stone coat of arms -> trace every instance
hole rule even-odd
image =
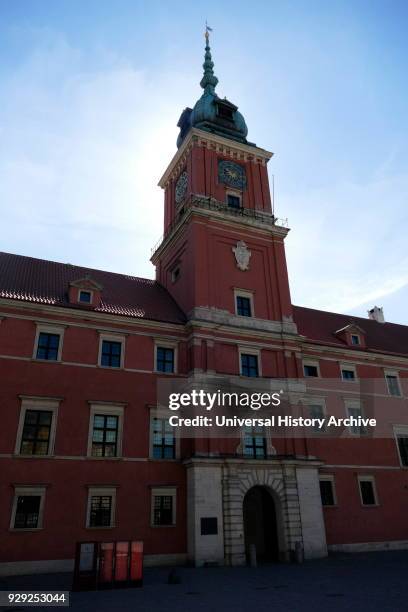
[[[235,256],[237,266],[240,270],[245,271],[249,269],[249,263],[251,255],[251,252],[246,245],[244,241],[240,240],[242,241],[238,241],[236,247],[232,247],[232,250]]]

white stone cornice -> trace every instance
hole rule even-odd
[[[196,128],[192,128],[178,150],[173,157],[164,173],[158,183],[159,187],[165,188],[169,181],[176,176],[177,176],[184,165],[188,154],[194,144],[215,150],[225,156],[228,156],[235,160],[250,161],[265,165],[273,155],[273,153],[261,148],[255,146],[242,143],[217,135]]]

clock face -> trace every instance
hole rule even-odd
[[[218,177],[219,181],[229,186],[242,190],[246,189],[246,178],[245,169],[240,165],[232,161],[220,160],[218,163]]]
[[[181,203],[185,196],[187,191],[188,176],[186,171],[183,171],[179,177],[176,183],[175,190],[175,198],[176,204],[177,204]]]

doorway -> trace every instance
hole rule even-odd
[[[250,545],[255,545],[256,549],[258,562],[275,562],[279,561],[279,548],[277,524],[276,509],[274,499],[266,487],[260,486],[254,486],[246,493],[243,503],[243,512],[245,543],[245,550],[248,561],[249,557]]]

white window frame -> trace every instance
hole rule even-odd
[[[151,512],[150,521],[151,527],[156,528],[170,528],[176,526],[177,502],[177,487],[159,486],[151,489]],[[173,498],[172,505],[172,523],[169,525],[156,525],[154,522],[154,498],[161,496],[170,496]]]
[[[115,528],[116,508],[116,487],[106,486],[101,486],[93,487],[88,487],[87,509],[86,514],[86,528],[91,530],[106,529],[111,529]],[[91,502],[91,498],[95,496],[111,496],[112,498],[110,524],[109,526],[90,526]]]
[[[394,425],[393,428],[394,437],[398,455],[399,460],[401,468],[404,469],[408,469],[408,465],[403,464],[400,452],[398,441],[398,437],[408,438],[408,425]]]
[[[122,457],[123,427],[124,405],[111,404],[94,402],[90,402],[89,428],[88,433],[87,456],[96,460],[113,460]],[[97,414],[112,416],[118,416],[117,449],[117,454],[113,457],[97,457],[92,455],[93,429],[94,417]]]
[[[37,361],[45,363],[54,363],[61,362],[62,356],[62,349],[63,345],[64,333],[66,326],[41,323],[36,323],[36,333],[35,337],[33,353],[32,358]],[[59,336],[59,340],[58,351],[56,360],[49,360],[37,358],[37,354],[39,339],[41,333],[53,334]]]
[[[228,195],[234,196],[239,198],[240,204],[239,208],[238,208],[234,210],[238,210],[242,208],[243,203],[242,192],[238,190],[235,190],[231,188],[228,188],[225,193],[225,203],[227,207],[232,208],[234,207],[229,207],[228,202]]]
[[[37,531],[43,529],[43,520],[45,500],[46,488],[45,486],[37,485],[25,485],[20,486],[15,486],[10,523],[10,530],[15,531]],[[40,503],[37,527],[23,528],[14,527],[18,497],[22,496],[41,496]]]
[[[361,338],[360,334],[356,333],[354,333],[350,332],[350,342],[352,346],[361,346]],[[358,341],[357,343],[353,343],[353,337],[355,337],[359,340]]]
[[[353,383],[357,382],[357,370],[356,365],[344,362],[340,362],[340,367],[341,381],[349,383]],[[347,370],[355,372],[354,373],[354,379],[347,379],[343,377],[343,370]]]
[[[319,360],[305,358],[302,360],[302,364],[303,374],[304,378],[311,378],[309,379],[317,378],[321,378],[320,365]],[[305,373],[305,366],[313,366],[317,368],[317,377],[306,376]]]
[[[236,288],[234,288],[234,301],[235,315],[245,319],[255,318],[254,299],[254,292],[252,291]],[[250,305],[251,313],[250,317],[238,314],[237,301],[238,297],[248,298],[250,301]]]
[[[99,339],[98,362],[98,367],[110,370],[120,370],[124,368],[125,358],[125,347],[126,335],[122,334],[114,334],[103,332],[99,332]],[[120,365],[118,368],[110,366],[106,366],[101,364],[102,352],[103,341],[116,342],[121,343],[121,350]]]
[[[253,355],[257,356],[258,368],[258,378],[262,378],[262,369],[261,350],[242,346],[238,346],[239,360],[239,375],[244,376],[242,372],[242,363],[241,356],[242,354]],[[245,378],[249,378],[246,375]]]
[[[20,396],[21,402],[19,421],[16,438],[14,454],[23,456],[28,458],[39,459],[52,456],[54,455],[55,438],[56,432],[59,405],[62,400],[59,399],[25,396]],[[48,453],[45,455],[38,455],[22,454],[20,452],[25,420],[25,415],[27,410],[48,411],[52,412],[52,417],[49,442],[48,447]]]
[[[180,457],[180,442],[179,427],[173,427],[174,434],[175,440],[175,458],[155,458],[153,455],[153,419],[168,420],[171,415],[169,410],[165,408],[155,407],[150,408],[149,425],[149,459],[153,461],[162,461],[169,462],[178,460]]]
[[[94,291],[89,289],[84,289],[78,288],[78,302],[79,304],[92,305],[93,303]],[[87,302],[81,301],[80,297],[82,292],[89,293],[90,295],[90,302]]]
[[[369,475],[359,474],[357,477],[358,482],[358,486],[360,497],[361,506],[365,508],[375,507],[379,507],[379,502],[376,485],[375,478],[373,475]],[[360,483],[363,481],[370,481],[372,484],[375,503],[373,504],[364,504],[362,494],[361,487]]]
[[[336,490],[335,481],[335,476],[332,474],[319,474],[319,481],[331,482],[333,498],[333,504],[330,504],[322,505],[323,508],[330,508],[338,506],[337,494]]]
[[[385,369],[384,372],[384,376],[386,384],[387,390],[388,395],[391,397],[403,397],[402,389],[400,380],[399,373],[397,370],[393,370]],[[388,382],[387,376],[394,377],[396,378],[399,393],[398,395],[390,393],[390,388]]]
[[[347,398],[345,401],[345,405],[346,417],[350,418],[356,415],[350,414],[350,410],[360,409],[360,415],[358,416],[364,417],[364,411],[362,402],[358,399]],[[358,433],[353,431],[353,427],[349,426],[348,429],[350,435],[356,437],[360,437],[368,432],[362,427]]]
[[[161,375],[173,375],[178,373],[178,341],[174,340],[155,338],[154,341],[154,364],[153,371]],[[166,348],[173,349],[174,353],[174,367],[173,372],[162,372],[157,369],[157,348]]]
[[[325,398],[319,397],[308,397],[303,400],[304,404],[308,411],[307,418],[317,418],[312,416],[310,410],[312,406],[318,406],[322,408],[322,418],[326,419],[327,415],[326,401]],[[324,434],[328,431],[325,424],[323,429],[313,429],[313,434]]]

